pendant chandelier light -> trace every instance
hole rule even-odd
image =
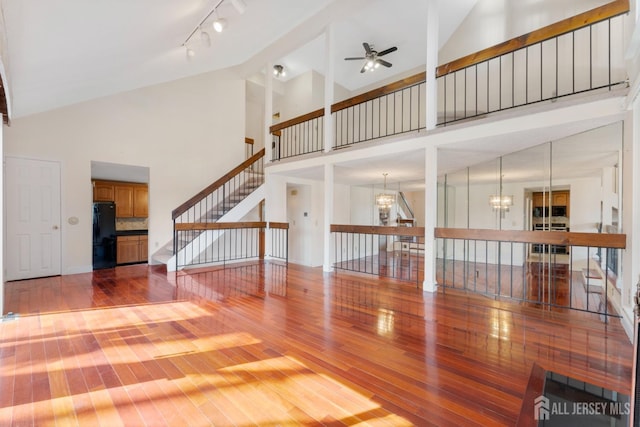
[[[386,188],[386,180],[388,173],[383,173],[384,179],[384,183],[383,192],[376,195],[376,204],[379,209],[390,209],[395,203],[395,194],[387,193]]]

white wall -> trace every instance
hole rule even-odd
[[[245,131],[245,136],[254,140],[254,145],[253,150],[254,154],[265,147],[264,140],[264,106],[255,102],[251,102],[247,101],[245,109],[246,126]]]
[[[324,90],[325,76],[316,72],[311,70],[307,72],[289,80],[283,84],[284,92],[278,106],[280,113],[280,121],[291,119],[324,107]],[[335,83],[334,88],[334,102],[348,98],[352,96],[350,91]]]
[[[322,100],[319,101],[315,99],[313,84],[313,71],[309,71],[288,81],[284,85],[285,91],[280,108],[280,120],[284,121],[310,112],[321,107],[324,104]]]
[[[150,255],[172,239],[171,211],[183,202],[242,161],[244,156],[245,112],[245,82],[226,72],[216,72],[140,89],[14,120],[12,126],[6,129],[5,155],[61,161],[62,168],[62,273],[67,274],[90,271],[92,267],[91,244],[91,213],[92,191],[90,177],[92,160],[97,161],[150,167],[149,228]],[[76,215],[80,220],[78,225],[70,226],[65,219]]]
[[[439,52],[439,63],[443,64],[510,39],[610,2],[610,0],[479,0],[462,23]]]
[[[348,224],[357,225],[378,225],[379,221],[378,222],[377,210],[374,209],[374,194],[373,187],[353,186],[350,189],[350,219]]]

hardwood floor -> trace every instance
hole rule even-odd
[[[223,270],[168,274],[140,265],[84,274],[7,283],[5,287],[5,310],[19,313],[17,320],[0,323],[0,425],[213,425],[220,426],[333,425],[515,425],[533,363],[554,371],[628,394],[630,390],[632,347],[617,320],[602,324],[596,315],[577,312],[550,312],[507,302],[501,302],[448,289],[445,293],[427,294],[415,288],[415,284],[344,272],[330,273],[294,265],[252,264]]]

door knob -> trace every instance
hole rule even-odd
[[[53,230],[58,230],[59,226],[58,228],[58,225],[53,225]]]

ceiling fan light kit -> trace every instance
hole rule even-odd
[[[378,68],[382,65],[388,68],[392,66],[392,64],[383,59],[379,58],[393,52],[398,51],[396,46],[391,47],[380,52],[378,52],[371,47],[373,46],[364,41],[363,46],[365,50],[365,56],[361,57],[348,57],[344,59],[348,61],[353,60],[364,60],[365,62],[360,71],[360,73],[364,73],[366,71],[373,71]]]

